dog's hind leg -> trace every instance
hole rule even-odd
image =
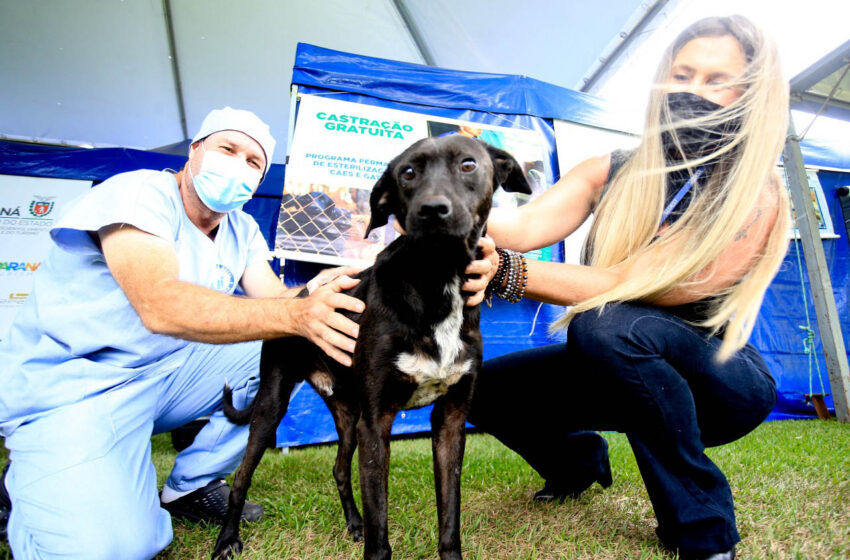
[[[388,538],[387,519],[388,472],[390,453],[389,438],[396,410],[382,411],[370,411],[364,405],[357,427],[357,440],[360,450],[358,458],[364,518],[364,560],[388,560],[392,557]]]
[[[363,541],[363,522],[354,500],[351,482],[351,467],[353,455],[357,445],[356,428],[359,412],[356,408],[356,404],[348,403],[340,400],[328,399],[327,404],[334,418],[339,441],[336,459],[333,472],[340,498],[346,522],[347,530],[355,542]]]
[[[216,560],[228,559],[242,551],[242,543],[239,537],[239,523],[253,474],[268,446],[273,443],[278,425],[285,414],[289,403],[289,398],[296,381],[295,377],[286,377],[280,370],[279,366],[275,364],[268,373],[262,372],[265,376],[266,386],[257,393],[250,425],[249,439],[244,457],[237,470],[229,498],[227,514],[211,557]]]
[[[449,391],[448,395],[435,403],[431,416],[432,430],[432,446],[439,529],[439,552],[441,560],[461,560],[460,521],[461,497],[460,484],[465,442],[465,425],[468,409],[469,384],[462,381]]]

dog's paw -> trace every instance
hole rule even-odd
[[[224,541],[220,540],[217,542],[211,557],[212,560],[229,560],[233,558],[237,555],[241,554],[243,547],[242,541],[237,537],[236,539]]]
[[[363,530],[362,521],[357,523],[350,523],[347,528],[350,535],[354,542],[362,542],[364,538],[363,534]]]
[[[440,553],[440,560],[462,560],[462,554],[458,551],[446,551]]]

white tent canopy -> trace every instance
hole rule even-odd
[[[0,0],[0,34],[4,55],[0,60],[0,134],[4,138],[62,143],[152,148],[178,142],[192,135],[209,109],[227,105],[252,109],[268,121],[279,140],[285,141],[289,114],[289,88],[296,45],[299,41],[364,55],[465,70],[526,75],[572,88],[608,43],[653,2],[610,0],[603,11],[594,3],[533,0],[519,3],[502,0],[318,0],[307,2],[291,0],[256,0],[235,2],[218,0],[30,0]],[[275,160],[282,161],[283,149]]]
[[[281,144],[285,144],[289,117],[289,88],[296,44],[302,42],[363,55],[472,71],[523,75],[602,96],[635,116],[623,129],[639,129],[651,77],[661,50],[680,29],[701,16],[742,13],[762,24],[778,39],[789,77],[795,75],[849,38],[850,4],[847,0],[811,0],[805,3],[756,0],[606,0],[602,2],[534,0],[323,0],[246,0],[238,2],[219,0],[0,0],[0,34],[4,56],[0,58],[0,138],[77,145],[120,146],[150,149],[179,142],[192,135],[209,109],[228,105],[252,109],[268,121]],[[282,163],[285,150],[281,149],[274,160]]]

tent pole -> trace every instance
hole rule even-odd
[[[423,59],[428,66],[436,66],[435,61],[423,38],[405,5],[402,0],[392,0],[394,5],[411,37],[416,47],[420,53]]]
[[[850,400],[850,370],[830,278],[811,197],[799,142],[794,126],[793,119],[789,117],[789,133],[783,153],[783,159],[796,214],[797,224],[805,258],[807,271],[827,368],[837,417],[840,422],[850,422],[848,407]]]
[[[585,93],[590,93],[591,89],[603,75],[637,38],[641,36],[644,31],[649,24],[661,11],[667,4],[669,0],[656,0],[644,8],[644,12],[639,19],[629,30],[621,32],[619,36],[620,39],[618,43],[608,54],[602,53],[598,66],[582,79],[582,83],[578,90]]]
[[[189,138],[186,118],[185,107],[177,55],[172,13],[170,0],[163,0],[163,10],[166,29],[168,39],[169,57],[171,61],[172,72],[175,86],[175,91],[181,128],[184,140]]]

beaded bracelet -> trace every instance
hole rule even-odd
[[[528,274],[527,261],[523,254],[517,252],[496,247],[496,251],[499,255],[499,266],[496,273],[488,286],[486,293],[489,302],[493,294],[512,303],[516,303],[523,298],[526,290]]]

